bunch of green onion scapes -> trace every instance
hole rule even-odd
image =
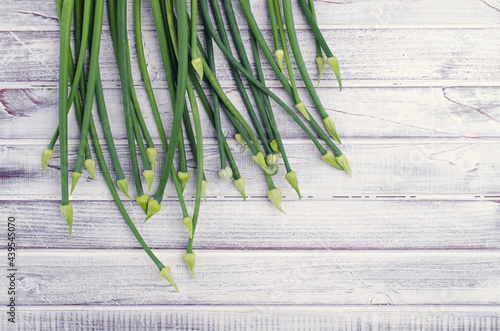
[[[75,190],[84,165],[91,176],[95,178],[95,158],[98,163],[111,193],[123,217],[142,247],[159,269],[161,275],[177,290],[170,267],[163,264],[148,247],[125,209],[116,187],[128,198],[133,196],[146,215],[146,221],[160,211],[168,179],[172,178],[182,213],[181,220],[187,229],[188,243],[184,259],[194,278],[196,254],[193,251],[193,240],[199,215],[201,198],[206,196],[209,185],[204,175],[202,130],[199,111],[203,107],[215,129],[220,161],[219,176],[223,181],[232,181],[245,200],[245,182],[238,169],[221,127],[221,116],[227,116],[237,132],[235,138],[252,153],[252,160],[262,169],[267,182],[269,200],[281,211],[282,192],[273,184],[273,176],[278,173],[278,163],[281,156],[286,172],[285,178],[300,197],[297,175],[288,160],[275,117],[274,111],[285,111],[310,138],[322,159],[334,167],[351,175],[348,161],[336,144],[341,143],[333,122],[320,101],[303,59],[296,34],[291,0],[267,0],[273,39],[272,46],[266,42],[253,14],[249,0],[239,0],[239,5],[246,19],[246,26],[237,23],[232,0],[191,0],[189,12],[186,0],[150,0],[159,47],[169,90],[173,119],[170,137],[167,139],[148,72],[141,30],[141,0],[134,0],[134,22],[136,49],[143,80],[166,158],[155,194],[149,193],[155,174],[155,161],[158,150],[151,137],[143,116],[133,83],[127,27],[127,0],[107,0],[109,24],[121,81],[122,100],[134,190],[129,193],[129,179],[125,177],[114,143],[105,101],[98,62],[103,22],[104,0],[56,0],[60,26],[59,124],[50,143],[43,153],[42,160],[44,172],[53,153],[54,146],[59,137],[61,185],[61,212],[69,226],[70,236],[73,222],[73,207],[69,200],[68,145],[68,112],[74,109],[80,130],[80,138],[77,157],[73,164],[71,192]],[[316,40],[318,85],[325,60],[336,76],[341,90],[341,82],[337,59],[331,51],[318,27],[312,0],[298,0],[301,10],[313,32]],[[229,64],[245,109],[237,109],[222,89],[215,74],[214,43],[221,50]],[[196,166],[196,195],[193,209],[189,211],[182,194],[190,177],[187,168],[185,142],[189,144]],[[290,99],[283,101],[266,87],[261,60],[267,60]],[[111,178],[111,173],[105,161],[92,114],[94,98],[115,177]],[[317,114],[310,113],[298,92],[296,81],[300,78],[315,106]],[[244,48],[239,28],[249,29],[251,49]],[[204,24],[203,34],[198,35],[197,24]],[[247,111],[252,123],[245,121],[242,111]],[[74,31],[74,55],[71,44],[71,30]],[[147,182],[147,191],[142,184],[141,174]],[[320,115],[323,124],[318,123],[314,115]],[[298,69],[298,74],[292,68],[293,59]],[[172,162],[177,152],[179,164]]]

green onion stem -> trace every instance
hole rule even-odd
[[[321,79],[325,61],[323,57],[322,50],[320,44],[316,38],[315,42],[316,48],[316,59],[318,70],[318,86],[319,86]],[[315,8],[314,4],[314,0],[308,0],[309,6],[309,8],[316,22],[317,22]]]

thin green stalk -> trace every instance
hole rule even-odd
[[[191,0],[191,46],[191,56],[192,60],[191,62],[193,67],[199,75],[201,82],[203,79],[203,67],[201,59],[198,53],[198,47],[197,40],[198,42],[197,31],[197,9],[198,5],[197,4],[197,0]]]
[[[318,69],[318,88],[320,83],[324,67],[324,63],[325,61],[323,57],[322,50],[320,44],[316,38],[315,42],[316,48],[316,55],[317,53],[316,61]],[[314,0],[308,0],[310,10],[316,22],[317,22],[316,13],[315,11]]]
[[[273,4],[273,0],[267,0],[268,8],[270,19],[271,26],[273,39],[275,50],[275,54],[278,64],[280,67],[281,71],[283,71],[283,50],[281,45],[280,42],[277,25],[276,18],[276,14],[274,10]]]

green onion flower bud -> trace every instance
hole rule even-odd
[[[283,67],[284,51],[282,49],[278,49],[275,51],[275,55],[279,66],[282,73],[283,73]]]
[[[226,166],[226,168],[220,170],[219,172],[219,176],[222,180],[227,181],[232,181],[233,179],[233,172],[230,166]]]
[[[342,82],[341,82],[339,66],[337,58],[334,56],[326,59],[328,64],[335,74],[336,77],[338,81],[340,90],[342,90]]]
[[[173,286],[177,293],[179,291],[176,284],[175,283],[172,276],[171,269],[170,267],[166,266],[160,272],[160,276],[165,279]]]
[[[53,154],[53,150],[47,148],[43,151],[42,156],[42,164],[43,172],[46,172],[48,164],[48,162]]]
[[[147,209],[149,197],[150,196],[146,193],[139,197],[136,197],[136,200],[140,207],[144,210],[145,214],[147,214]]]
[[[257,164],[263,169],[265,173],[271,175],[271,176],[275,175],[278,171],[278,167],[276,166],[272,166],[271,169],[269,169],[266,163],[264,156],[262,152],[258,152],[257,154],[252,156],[253,161]]]
[[[61,205],[60,209],[63,216],[67,223],[69,227],[69,235],[70,237],[72,233],[73,213],[73,208],[71,203],[69,203],[65,205]]]
[[[208,182],[204,180],[203,179],[202,184],[201,191],[204,198],[205,204],[207,201],[206,196],[208,191],[209,183],[210,182]]]
[[[298,184],[297,175],[298,174],[294,171],[289,171],[285,176],[285,178],[287,181],[292,187],[296,192],[298,195],[299,199],[301,199],[301,196]]]
[[[79,179],[81,178],[82,174],[77,172],[72,172],[72,186],[70,195],[71,194],[72,194],[77,184]]]
[[[243,197],[246,202],[245,185],[245,181],[243,178],[243,177],[238,178],[240,179],[234,180],[234,185],[235,185],[237,189]]]
[[[199,57],[197,58],[192,60],[191,62],[193,67],[198,74],[200,78],[200,83],[203,79],[203,75],[204,75],[202,59]]]
[[[332,119],[331,120],[330,116],[328,116],[322,120],[328,133],[340,144],[342,144],[338,135],[336,131],[336,129]]]
[[[323,71],[324,67],[325,61],[323,57],[317,57],[316,60],[317,65],[318,69],[318,87],[319,87]]]
[[[84,161],[84,165],[89,173],[92,177],[94,180],[95,178],[95,161],[91,159],[87,159]]]
[[[242,153],[244,152],[246,148],[246,144],[243,138],[242,139],[242,135],[238,133],[235,134],[235,139],[241,144],[243,148],[241,152]]]
[[[271,140],[270,146],[273,151],[277,153],[281,153],[281,151],[280,151],[278,143],[276,139],[275,138],[272,142]]]
[[[324,161],[328,163],[334,167],[339,170],[344,170],[344,169],[340,167],[337,163],[336,159],[333,153],[329,150],[327,150],[327,152],[323,155],[321,157],[323,160]]]
[[[193,236],[193,226],[192,217],[187,216],[189,217],[184,217],[182,220],[182,222],[186,227],[188,231],[189,235],[189,238],[192,238]]]
[[[307,120],[310,121],[310,116],[307,111],[305,107],[305,103],[302,101],[297,104],[296,103],[296,107]]]
[[[186,185],[190,178],[190,176],[188,172],[184,172],[178,171],[177,176],[181,185],[182,192],[184,192]]]
[[[147,216],[145,220],[145,222],[150,218],[161,210],[161,206],[154,198],[150,198],[147,205]]]
[[[268,166],[270,166],[277,165],[277,164],[279,160],[279,156],[276,152],[275,154],[268,154],[266,157],[266,162]]]
[[[351,177],[352,179],[352,171],[350,167],[349,163],[345,155],[345,154],[340,155],[342,156],[336,157],[336,160],[339,166],[343,168],[342,169],[346,171],[350,178]]]
[[[155,162],[158,152],[159,151],[155,148],[147,148],[146,151],[147,156],[151,164],[152,171],[155,167]]]
[[[192,253],[185,253],[184,256],[184,260],[189,269],[191,274],[194,279],[197,279],[194,269],[195,269],[196,255],[193,251]]]
[[[284,210],[282,209],[281,205],[282,197],[282,193],[280,189],[278,188],[274,188],[268,192],[268,197],[269,199],[274,205],[278,210],[286,214]]]
[[[128,198],[132,199],[128,193],[128,186],[129,182],[128,181],[126,178],[124,178],[117,181],[117,184],[120,189]]]
[[[144,176],[147,182],[148,186],[148,193],[151,189],[152,183],[154,179],[155,174],[153,170],[145,170],[143,173]]]

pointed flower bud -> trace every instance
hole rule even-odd
[[[182,220],[182,222],[186,227],[188,231],[189,235],[189,238],[192,238],[193,236],[193,226],[192,217],[187,216],[189,217],[184,217]]]
[[[186,185],[190,178],[190,176],[188,172],[184,172],[178,171],[177,176],[181,185],[182,193],[184,192]]]
[[[146,193],[139,197],[136,197],[136,200],[140,207],[144,210],[145,214],[147,214],[147,209],[149,197],[150,196]]]
[[[280,71],[283,73],[283,67],[284,51],[281,49],[279,49],[275,51],[275,55],[279,66],[280,67]]]
[[[296,103],[296,107],[307,120],[310,121],[310,116],[305,107],[305,103],[302,101],[297,104]]]
[[[273,151],[277,153],[281,153],[280,148],[279,150],[279,145],[276,139],[275,138],[272,142],[271,140],[270,146]]]
[[[143,175],[145,178],[147,182],[148,186],[148,193],[151,189],[151,188],[154,178],[155,174],[153,170],[145,170],[143,173]]]
[[[184,256],[184,260],[189,269],[191,274],[194,279],[197,279],[195,272],[195,269],[196,255],[193,251],[192,253],[185,253]]]
[[[333,153],[329,150],[327,150],[327,152],[323,155],[321,157],[324,161],[328,163],[334,167],[339,170],[343,170],[337,163],[336,159]]]
[[[336,131],[336,129],[332,119],[331,120],[330,116],[328,116],[322,120],[328,133],[340,144],[342,144],[338,135]]]
[[[277,165],[279,160],[279,155],[275,153],[273,154],[268,154],[266,157],[266,162],[268,166],[270,166]]]
[[[74,190],[75,189],[78,182],[82,175],[81,173],[76,172],[72,172],[72,186],[70,194],[72,194]]]
[[[325,61],[323,57],[317,57],[316,60],[317,65],[318,69],[318,84],[317,86],[319,87],[323,71],[324,67]]]
[[[342,84],[340,74],[339,66],[337,58],[334,55],[333,57],[327,58],[327,62],[330,67],[333,71],[334,72],[338,82],[340,90],[342,90]]]
[[[282,197],[282,193],[280,189],[278,188],[274,188],[268,192],[268,197],[269,199],[279,211],[286,214],[284,210],[282,209],[281,205]]]
[[[128,181],[126,178],[124,178],[117,181],[117,184],[120,189],[128,198],[132,199],[128,193],[128,186],[129,182]]]
[[[210,182],[208,182],[204,180],[203,179],[202,184],[201,190],[205,203],[207,202],[206,196],[208,191],[209,183]]]
[[[298,195],[299,199],[301,199],[301,196],[298,184],[297,175],[298,174],[294,171],[289,171],[285,176],[285,177],[287,181],[292,187],[296,192]]]
[[[346,171],[350,178],[351,177],[352,179],[352,171],[350,167],[350,165],[345,155],[345,154],[340,155],[342,156],[336,157],[336,160],[339,166],[343,168],[342,169]]]
[[[265,160],[264,156],[262,152],[258,152],[257,154],[252,156],[253,161],[257,164],[263,169],[265,173],[271,175],[271,176],[275,175],[278,171],[278,167],[277,166],[273,166],[270,170],[268,167]]]
[[[156,169],[155,168],[155,162],[158,152],[158,151],[156,148],[152,147],[146,149],[146,153],[149,160],[150,161],[152,170]]]
[[[69,227],[69,235],[70,237],[72,233],[73,213],[73,208],[71,203],[67,203],[69,204],[61,205],[60,209],[62,211],[61,212]]]
[[[232,181],[233,179],[233,172],[230,166],[226,166],[226,168],[220,170],[219,172],[219,176],[222,180],[227,181]]]
[[[244,152],[246,148],[246,144],[241,134],[237,133],[235,135],[235,139],[241,144],[243,148],[242,147],[241,153],[243,153]]]
[[[89,173],[92,177],[93,179],[97,178],[95,176],[95,161],[91,159],[87,159],[84,161],[84,165]]]
[[[48,164],[48,162],[53,154],[53,150],[47,148],[43,151],[42,156],[42,164],[43,172],[46,172]]]
[[[243,197],[246,202],[245,185],[245,181],[243,178],[243,177],[238,178],[240,179],[234,180],[234,185],[235,185],[237,189]]]
[[[200,83],[203,79],[203,75],[204,75],[202,59],[199,57],[197,58],[192,60],[191,62],[193,67],[198,74],[200,78]]]
[[[166,266],[160,272],[160,276],[165,279],[173,286],[177,293],[179,291],[176,284],[173,279],[170,267]]]
[[[150,198],[147,205],[147,216],[145,220],[145,222],[161,210],[161,206],[154,198]]]

